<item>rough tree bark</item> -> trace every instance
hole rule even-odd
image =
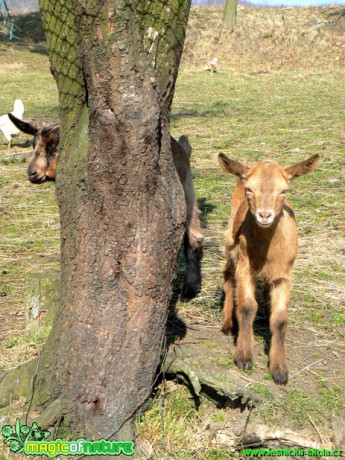
[[[57,83],[59,93],[62,138],[57,181],[57,196],[60,209],[62,274],[61,308],[40,359],[32,406],[43,408],[54,419],[62,417],[74,436],[81,435],[89,438],[132,439],[132,417],[148,396],[161,355],[172,282],[184,230],[184,205],[183,192],[172,161],[169,132],[169,115],[190,5],[190,0],[105,0],[97,2],[89,0],[40,0],[40,7],[50,53],[51,68]]]

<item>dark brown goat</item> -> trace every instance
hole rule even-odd
[[[186,268],[184,281],[182,291],[182,296],[186,298],[191,298],[195,297],[199,290],[201,285],[201,266],[203,234],[200,223],[199,216],[200,213],[195,196],[193,186],[193,178],[189,160],[192,150],[187,136],[181,136],[178,142],[171,136],[171,145],[174,163],[184,190],[186,206],[186,230],[184,240],[184,244],[186,260]],[[24,122],[9,114],[12,122],[23,132],[34,136],[33,142],[34,152],[28,167],[28,179],[33,183],[40,184],[47,180],[55,180],[57,165],[59,137],[59,126],[46,124],[40,125]]]
[[[30,182],[38,184],[45,182],[47,180],[55,180],[57,164],[59,137],[59,126],[45,123],[41,124],[28,123],[21,120],[9,113],[8,115],[12,122],[20,131],[33,136],[33,148],[34,150],[32,158],[28,166],[28,178]]]
[[[225,299],[223,311],[222,330],[227,334],[233,327],[233,314],[236,314],[239,330],[235,355],[235,361],[240,369],[247,370],[252,367],[254,338],[253,333],[253,323],[257,310],[257,303],[255,299],[255,279],[262,279],[264,283],[264,298],[270,310],[270,327],[272,336],[269,357],[270,372],[276,384],[286,384],[288,380],[288,369],[286,364],[285,341],[291,284],[291,269],[298,252],[297,229],[294,214],[290,203],[285,199],[291,180],[314,171],[320,156],[315,155],[305,161],[286,168],[272,162],[260,162],[250,167],[230,159],[223,154],[219,154],[220,165],[226,171],[240,178],[233,193],[231,215],[226,236],[225,252],[226,262],[224,273],[224,283]]]

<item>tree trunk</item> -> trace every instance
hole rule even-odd
[[[57,180],[57,196],[60,209],[61,229],[61,257],[62,269],[61,308],[40,359],[33,405],[43,408],[55,407],[55,418],[63,417],[74,437],[81,435],[90,439],[133,439],[132,424],[133,416],[149,395],[161,355],[172,282],[175,274],[177,257],[183,236],[185,215],[183,192],[172,161],[169,130],[169,115],[190,5],[190,0],[166,0],[146,1],[105,0],[100,2],[80,0],[39,0],[50,54],[51,68],[58,84],[61,115],[61,142]]]
[[[223,18],[223,22],[226,27],[232,32],[234,30],[236,22],[237,10],[237,0],[226,0],[226,1]]]

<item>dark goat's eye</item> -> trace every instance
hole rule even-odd
[[[49,141],[46,145],[46,151],[49,155],[50,154],[54,152],[55,145],[53,141]]]

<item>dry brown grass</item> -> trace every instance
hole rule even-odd
[[[185,69],[202,68],[211,59],[215,57],[219,58],[219,70],[229,69],[238,72],[258,72],[287,71],[298,68],[300,70],[345,69],[345,63],[345,16],[343,7],[307,8],[284,8],[254,9],[240,6],[238,10],[237,23],[235,30],[232,34],[222,26],[222,9],[192,9],[188,27],[187,36],[182,64]]]

